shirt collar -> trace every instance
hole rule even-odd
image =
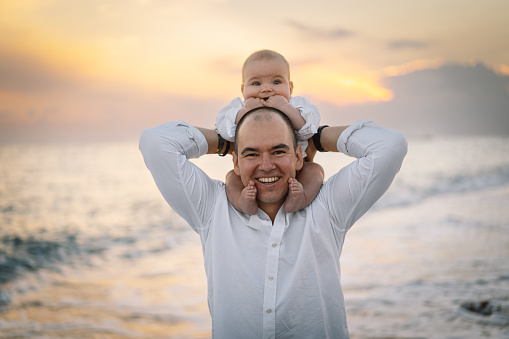
[[[232,206],[231,207],[235,212],[246,226],[256,230],[261,230],[263,226],[263,221],[270,221],[270,217],[263,211],[259,208],[256,214],[252,215],[245,214],[239,211]],[[288,229],[291,213],[289,214],[284,211],[283,205],[278,212],[276,216],[276,222],[278,218],[279,219],[284,219],[285,226],[284,228],[286,232],[287,227]]]

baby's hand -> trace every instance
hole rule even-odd
[[[236,122],[234,123],[238,124],[241,118],[249,111],[255,108],[264,106],[260,98],[250,98],[246,99],[244,104],[245,104],[238,112],[236,118]]]
[[[289,104],[288,100],[284,97],[280,95],[274,95],[266,99],[262,99],[262,102],[264,106],[272,107],[280,110],[283,111],[283,107],[288,104]]]
[[[264,106],[264,104],[260,98],[254,98],[252,97],[245,100],[244,106],[248,111],[258,107],[260,107]]]

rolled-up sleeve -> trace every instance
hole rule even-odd
[[[405,138],[400,132],[380,126],[370,121],[358,121],[342,132],[337,142],[337,147],[340,152],[358,159],[342,169],[324,184],[324,201],[328,205],[332,220],[339,229],[346,231],[386,192],[401,167],[404,158],[407,152],[407,142]]]
[[[243,101],[239,98],[236,98],[221,110],[216,118],[216,128],[218,132],[224,139],[234,143],[234,141],[236,130],[236,119],[238,112],[244,105]]]
[[[145,129],[140,138],[139,147],[146,165],[150,171],[157,186],[164,198],[173,209],[188,222],[193,229],[198,232],[202,229],[210,217],[219,185],[216,181],[211,179],[200,169],[188,160],[206,154],[208,147],[206,139],[199,130],[181,120],[176,122],[169,122],[153,128]]]
[[[297,132],[297,138],[301,140],[306,140],[313,136],[317,132],[320,122],[320,114],[316,106],[312,105],[305,97],[291,97],[289,103],[299,110],[305,122],[304,126]]]

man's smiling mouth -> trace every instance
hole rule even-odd
[[[277,181],[281,178],[277,177],[261,177],[263,178],[258,178],[257,180],[262,183],[272,183]]]

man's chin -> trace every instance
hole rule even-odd
[[[257,196],[257,200],[261,203],[268,205],[275,204],[282,204],[286,198],[287,194],[287,192],[284,193],[286,194],[279,194],[275,195],[269,194],[260,194],[260,192],[258,192]]]

